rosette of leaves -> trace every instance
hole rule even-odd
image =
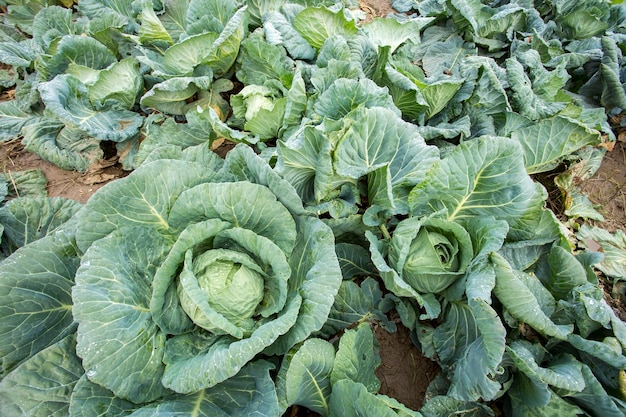
[[[100,190],[78,215],[77,245],[85,251],[72,293],[74,303],[73,314],[78,324],[77,351],[90,381],[112,391],[115,396],[138,403],[153,401],[173,391],[186,394],[210,388],[236,375],[258,355],[282,354],[320,328],[326,320],[341,281],[341,273],[335,252],[332,230],[318,219],[305,212],[294,189],[248,148],[241,145],[228,154],[225,163],[216,156],[206,158],[203,164],[186,160],[161,159],[143,165],[128,177]]]

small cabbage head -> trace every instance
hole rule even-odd
[[[417,219],[411,218],[400,222],[395,230],[391,240],[389,252],[389,260],[391,265],[413,289],[421,293],[439,293],[463,276],[473,257],[474,253],[471,237],[465,229],[457,223],[437,218]]]
[[[258,85],[247,85],[238,94],[231,96],[231,103],[234,117],[231,121],[231,124],[257,135],[262,140],[266,140],[276,138],[283,123],[287,100],[279,90],[270,87]]]
[[[78,325],[77,350],[90,381],[106,388],[119,397],[138,402],[150,402],[166,395],[171,390],[185,394],[211,387],[232,377],[260,355],[282,355],[320,329],[326,321],[342,278],[335,250],[332,230],[320,220],[305,211],[295,190],[248,147],[241,144],[228,154],[225,161],[205,155],[186,160],[158,159],[141,166],[128,176],[98,191],[78,214],[77,245],[84,251],[72,295],[74,303],[73,314]]]

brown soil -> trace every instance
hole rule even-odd
[[[441,370],[437,364],[424,356],[412,342],[407,328],[399,324],[397,332],[390,333],[379,327],[374,331],[379,344],[379,351],[382,361],[381,365],[375,373],[381,382],[380,393],[394,398],[413,410],[419,410],[424,402],[426,391],[430,383]]]
[[[622,135],[618,135],[619,138],[612,150],[607,152],[600,167],[593,177],[587,180],[582,184],[581,189],[589,198],[591,202],[598,205],[597,209],[604,218],[604,222],[590,221],[590,223],[614,233],[618,229],[626,232],[626,132]]]

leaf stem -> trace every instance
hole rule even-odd
[[[391,238],[389,231],[387,229],[385,224],[381,224],[379,227],[383,235],[386,240],[390,240]]]

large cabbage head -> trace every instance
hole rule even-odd
[[[84,253],[72,293],[74,304],[73,313],[78,325],[77,350],[89,379],[113,392],[116,396],[136,402],[152,401],[172,391],[189,393],[213,386],[233,376],[257,356],[282,354],[320,328],[327,319],[341,280],[332,231],[318,219],[305,212],[295,190],[247,147],[241,146],[230,152],[224,162],[218,158],[205,158],[205,163],[168,159],[157,160],[142,166],[127,177],[104,187],[93,196],[78,215],[77,244]]]

